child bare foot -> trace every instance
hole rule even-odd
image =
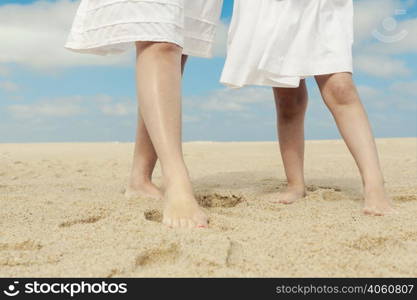
[[[185,191],[180,189],[167,189],[164,196],[165,204],[163,215],[163,224],[175,228],[208,228],[208,219],[204,212],[199,206],[192,192]]]
[[[277,200],[275,200],[279,203],[286,204],[292,204],[298,200],[303,198],[306,196],[305,187],[303,186],[288,186],[285,190],[279,193],[278,192]]]
[[[363,211],[366,215],[377,216],[382,216],[395,214],[396,212],[393,207],[391,199],[386,195],[384,188],[373,188],[371,189],[365,189],[364,198],[365,196],[365,203]]]
[[[148,198],[155,199],[157,200],[162,199],[162,194],[159,188],[151,182],[149,181],[150,182],[146,182],[131,184],[131,183],[127,185],[126,189],[124,194],[126,198],[130,199],[135,198]]]

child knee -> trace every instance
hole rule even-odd
[[[352,82],[346,81],[343,81],[339,82],[334,82],[329,84],[327,88],[328,91],[331,96],[332,100],[332,104],[339,105],[347,105],[352,104],[357,100],[356,93],[356,89]]]
[[[304,112],[307,99],[306,99],[300,95],[294,90],[292,92],[291,90],[286,92],[281,93],[279,97],[278,106],[280,117],[289,119],[299,115],[299,114]]]

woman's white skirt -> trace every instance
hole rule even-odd
[[[298,87],[301,79],[310,76],[336,73],[341,72],[352,72],[353,16],[353,4],[351,0],[235,0],[234,12],[229,32],[228,51],[226,62],[220,82],[233,87],[241,87],[245,85],[261,85],[277,87]]]
[[[121,53],[132,47],[134,42],[141,41],[170,42],[183,47],[183,54],[210,58],[214,41],[217,24],[219,20],[223,0],[82,0],[78,9],[68,38],[65,47],[76,52],[89,53],[103,55]]]

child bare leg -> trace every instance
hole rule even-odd
[[[274,88],[274,93],[278,124],[277,123],[280,150],[288,183],[286,189],[278,194],[276,200],[281,203],[286,204],[292,204],[297,200],[305,196],[304,165],[304,120],[308,99],[308,95],[306,87],[305,80],[302,80],[299,88],[295,89],[287,88]]]
[[[126,188],[125,196],[129,198],[142,197],[146,197],[158,199],[162,198],[162,193],[158,187],[152,182],[152,176],[157,160],[157,155],[140,112],[139,110],[138,115],[138,121],[132,166],[129,181]],[[183,73],[187,57],[183,54],[181,64],[182,71]]]
[[[199,206],[194,196],[190,178],[183,157],[181,137],[182,136],[181,123],[181,63],[182,47],[169,43],[145,42],[137,42],[137,78],[139,103],[144,122],[161,165],[165,190],[164,195],[165,206],[163,214],[163,223],[172,227],[207,227],[208,223],[207,217]]]
[[[336,73],[336,74],[316,76],[316,80],[318,84],[323,98],[327,106],[335,118],[338,128],[355,160],[361,174],[364,190],[365,205],[364,206],[364,213],[372,215],[385,215],[393,212],[391,201],[386,194],[384,186],[384,180],[380,165],[376,146],[368,118],[360,99],[350,73]]]

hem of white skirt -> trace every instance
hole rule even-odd
[[[182,43],[165,37],[145,36],[137,37],[139,36],[133,36],[131,37],[127,36],[125,37],[106,41],[105,43],[87,44],[82,44],[71,42],[66,43],[64,47],[65,48],[71,51],[82,53],[91,53],[105,56],[109,54],[125,52],[128,48],[120,48],[116,52],[116,50],[112,51],[107,49],[116,49],[116,46],[124,44],[133,43],[137,41],[165,42],[172,43],[177,45],[183,47]]]
[[[246,86],[262,86],[266,87],[289,88],[298,88],[301,80],[311,77],[325,75],[340,73],[353,73],[352,68],[340,68],[338,69],[334,69],[331,71],[324,71],[305,74],[299,75],[287,75],[277,74],[260,70],[258,76],[256,76],[252,79],[236,80],[227,76],[222,76],[220,83],[228,87],[237,89],[238,88],[242,88]],[[287,79],[291,78],[298,83],[292,84],[287,82],[279,81],[280,76]]]
[[[205,58],[209,58],[213,57],[211,48],[205,51],[200,51],[190,50],[184,49],[183,51],[183,55],[191,56],[196,57]]]
[[[295,77],[308,77],[313,76],[330,74],[344,72],[348,72],[353,73],[352,56],[340,56],[338,57],[334,57],[330,59],[322,60],[320,63],[302,58],[296,59],[285,59],[281,62],[277,61],[265,62],[261,62],[259,66],[258,65],[259,72],[263,72],[272,76]],[[304,61],[310,61],[307,63],[299,64]],[[279,69],[279,72],[275,71]]]
[[[267,87],[288,88],[298,88],[300,84],[296,85],[292,85],[281,83],[277,81],[274,83],[267,82],[261,81],[249,81],[242,83],[235,83],[231,81],[223,80],[219,82],[227,87],[234,89],[237,89],[242,88],[248,86],[256,86]],[[302,79],[304,78],[300,78],[300,80]]]
[[[104,43],[90,44],[88,45],[71,42],[65,44],[64,48],[71,51],[79,53],[100,55],[104,56],[109,55],[122,53],[127,51],[129,47],[127,44],[129,44],[141,41],[144,42],[162,42],[171,43],[180,46],[183,50],[184,55],[206,58],[212,57],[212,41],[201,40],[201,41],[210,43],[210,47],[206,47],[205,49],[198,50],[184,49],[183,43],[165,37],[145,36],[138,37],[137,35],[132,37],[125,37],[118,39],[107,41]],[[123,47],[116,47],[124,45],[127,45]]]
[[[98,26],[97,27],[93,27],[79,31],[73,28],[72,31],[73,33],[82,34],[89,33],[89,32],[102,30],[111,27],[116,27],[120,25],[135,24],[154,24],[156,23],[161,24],[165,24],[177,26],[179,28],[183,29],[182,25],[179,24],[179,23],[167,21],[162,21],[164,22],[153,20],[145,20],[147,21],[133,19],[135,20],[125,20],[107,24]]]

